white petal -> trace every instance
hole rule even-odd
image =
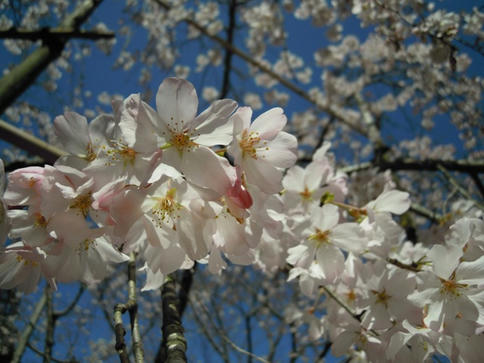
[[[328,244],[324,244],[318,248],[316,252],[316,258],[320,266],[324,273],[326,280],[331,283],[335,281],[342,273],[344,270],[344,256],[340,249],[332,245]]]
[[[367,240],[364,235],[362,228],[356,223],[344,223],[338,225],[331,230],[330,238],[331,242],[340,247],[346,250],[351,252],[358,253],[365,249],[367,245]]]
[[[250,127],[250,131],[258,132],[260,137],[267,140],[272,140],[283,128],[287,124],[287,119],[282,108],[277,107],[269,110],[265,112],[255,119]]]
[[[159,87],[156,97],[156,104],[158,113],[160,116],[161,120],[173,130],[177,132],[183,131],[184,129],[189,128],[194,119],[195,118],[198,106],[198,98],[195,89],[191,83],[185,80],[176,78],[166,78]]]
[[[256,153],[258,157],[277,167],[286,168],[291,167],[297,161],[297,141],[296,137],[285,132],[281,132],[266,146],[256,148]]]
[[[444,279],[448,279],[459,263],[459,259],[462,255],[462,250],[459,248],[454,246],[440,245],[434,245],[430,251],[429,250],[428,256],[432,261],[432,265],[434,273],[440,277]]]
[[[66,112],[63,116],[59,116],[54,119],[54,125],[56,134],[59,140],[67,151],[73,154],[85,154],[87,151],[87,147],[89,143],[89,137],[87,119],[84,117],[74,112]]]
[[[410,206],[410,202],[409,193],[396,190],[392,190],[382,193],[374,202],[373,209],[378,212],[390,212],[399,215],[407,211]]]
[[[200,146],[189,152],[184,152],[182,162],[181,168],[187,179],[193,183],[202,187],[209,188],[221,194],[223,194],[235,183],[236,175],[235,167],[234,169],[227,160],[216,155],[212,150],[202,146]]]
[[[267,162],[263,160],[254,160],[250,158],[245,162],[243,163],[242,167],[246,174],[248,183],[255,185],[264,192],[268,194],[272,194],[277,193],[282,189],[281,178],[282,180],[282,172]]]
[[[484,256],[482,256],[478,259],[470,262],[462,262],[459,266],[456,271],[456,280],[458,283],[471,284],[477,284],[482,285],[484,282]]]

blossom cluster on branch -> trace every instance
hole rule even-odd
[[[111,272],[110,265],[125,262],[132,251],[142,260],[147,277],[143,290],[159,289],[167,275],[177,270],[191,268],[195,262],[207,264],[209,272],[220,273],[228,264],[253,265],[270,274],[277,270],[288,271],[288,281],[297,280],[303,294],[312,297],[322,294],[327,297],[317,308],[327,311],[321,318],[312,309],[302,319],[309,324],[309,339],[325,338],[333,343],[333,355],[363,354],[371,361],[423,361],[435,353],[448,356],[457,361],[478,361],[483,358],[479,346],[483,343],[484,313],[484,223],[482,219],[465,216],[451,226],[444,240],[425,244],[408,242],[405,231],[391,215],[403,215],[410,206],[409,193],[396,190],[390,178],[376,197],[363,205],[346,204],[350,198],[346,175],[335,169],[329,143],[323,143],[304,168],[296,164],[297,142],[295,137],[283,131],[287,120],[281,107],[271,109],[252,120],[252,110],[229,99],[217,100],[197,116],[198,98],[193,85],[184,79],[166,78],[157,90],[155,111],[135,93],[121,101],[113,101],[113,115],[102,114],[90,122],[77,113],[67,112],[54,120],[55,132],[68,153],[51,166],[22,168],[8,174],[8,185],[2,199],[0,234],[4,241],[8,235],[13,242],[0,250],[0,286],[32,293],[42,275],[53,287],[58,282],[82,281],[91,285],[99,282]]]

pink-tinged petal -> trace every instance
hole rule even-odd
[[[228,189],[235,183],[236,177],[236,173],[235,168],[231,166],[227,159],[217,156],[211,149],[201,146],[183,154],[181,169],[184,174],[189,181],[199,186],[211,189],[221,194],[225,194]]]
[[[377,212],[388,212],[399,215],[407,211],[410,206],[410,202],[409,193],[396,190],[392,190],[383,193],[372,203],[369,204],[369,207],[373,209]]]
[[[258,132],[260,134],[258,136],[266,140],[271,140],[283,129],[287,122],[287,119],[282,108],[277,107],[269,110],[265,112],[255,119],[250,127],[250,131]]]
[[[85,117],[73,112],[65,112],[64,116],[59,116],[54,119],[54,128],[58,139],[67,151],[73,154],[85,154],[87,151],[87,147],[89,143],[89,137],[87,120]]]
[[[230,200],[232,202],[238,207],[242,209],[246,209],[251,207],[253,203],[252,197],[245,187],[242,186],[240,178],[238,177],[235,182],[233,186],[229,188],[226,195]]]
[[[293,166],[297,159],[297,141],[296,137],[285,132],[279,132],[273,140],[266,145],[261,146],[256,148],[257,157],[262,159],[277,167],[286,168]]]
[[[158,113],[162,121],[172,130],[178,132],[182,131],[187,128],[190,129],[191,124],[195,118],[198,106],[198,98],[195,89],[191,83],[185,80],[176,78],[166,78],[159,87],[156,97],[156,104]]]
[[[316,259],[322,270],[324,274],[325,278],[329,283],[333,282],[343,273],[344,269],[344,256],[340,249],[330,244],[323,243],[316,251]]]
[[[282,172],[267,162],[261,160],[257,160],[253,161],[250,159],[242,165],[242,167],[246,174],[248,183],[255,185],[264,192],[268,194],[272,194],[280,192],[282,188],[281,180],[282,178]]]

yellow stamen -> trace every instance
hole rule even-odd
[[[242,133],[242,137],[240,141],[239,140],[239,145],[242,150],[242,155],[244,158],[246,154],[255,159],[257,159],[256,148],[255,146],[261,141],[260,137],[259,137],[257,132],[248,132],[248,129],[244,129]]]
[[[71,209],[78,209],[84,217],[87,217],[88,213],[93,201],[91,192],[88,192],[88,193],[80,195],[74,199],[70,206]]]
[[[318,247],[323,244],[325,243],[329,243],[329,238],[330,232],[329,230],[323,231],[322,231],[318,228],[316,228],[316,233],[312,234],[307,238],[310,240],[311,240],[315,241]]]

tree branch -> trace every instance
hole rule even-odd
[[[116,342],[115,347],[122,363],[130,362],[129,361],[128,353],[124,339],[125,331],[122,320],[122,314],[128,311],[130,317],[131,331],[131,335],[133,343],[133,351],[136,363],[140,363],[144,362],[144,356],[139,326],[137,309],[138,307],[136,297],[136,256],[132,251],[128,265],[128,302],[125,304],[116,304],[114,311],[115,332]]]
[[[24,352],[30,337],[34,329],[44,307],[47,301],[47,291],[44,292],[35,306],[32,314],[20,337],[19,337],[15,351],[12,358],[11,363],[16,363],[20,362],[20,360]]]
[[[176,282],[174,273],[167,276],[167,277],[162,289],[162,299],[163,319],[162,334],[163,332],[162,343],[163,347],[162,356],[162,361],[169,363],[186,363],[187,361],[186,355],[187,343],[185,338],[179,310],[179,303],[176,292]]]
[[[233,53],[229,48],[225,48],[224,69],[223,79],[222,84],[222,89],[221,93],[220,98],[225,98],[228,94],[230,86],[230,82],[231,64]],[[233,44],[233,40],[236,23],[236,16],[237,0],[231,0],[229,6],[229,24],[227,30],[227,35],[226,42],[229,44]]]
[[[61,55],[68,38],[55,37],[55,38],[45,39],[44,44],[31,53],[23,62],[16,66],[8,73],[0,79],[0,114],[3,114],[6,109],[29,87],[30,87],[37,78],[47,66]],[[63,20],[59,28],[68,29],[78,29],[87,19],[102,0],[85,0],[77,9]]]
[[[40,40],[47,42],[52,39],[69,39],[74,38],[94,40],[107,39],[111,39],[115,37],[114,32],[105,32],[93,30],[88,31],[70,28],[44,28],[36,30],[23,29],[13,27],[6,30],[0,30],[0,39],[19,39],[35,41]]]
[[[203,34],[234,54],[241,58],[246,62],[272,77],[285,87],[315,106],[321,111],[326,113],[349,127],[355,131],[367,137],[368,137],[368,133],[364,126],[345,117],[344,110],[336,108],[328,103],[323,103],[293,83],[280,76],[269,67],[231,44],[219,36],[211,34],[207,29],[191,18],[187,18],[181,19],[195,28]],[[166,10],[170,10],[171,6],[162,0],[153,0],[159,5]]]
[[[9,143],[29,152],[30,154],[38,156],[45,160],[46,163],[52,164],[61,156],[66,154],[65,152],[28,133],[13,126],[2,120],[0,120],[0,139],[3,139]],[[0,93],[0,99],[1,97],[1,91]]]
[[[450,160],[430,159],[418,160],[407,158],[399,158],[392,161],[382,161],[384,160],[377,161],[365,162],[341,168],[339,170],[349,174],[359,171],[370,169],[376,167],[383,171],[388,169],[394,171],[406,170],[425,171],[439,171],[439,164],[449,170],[471,174],[476,173],[484,173],[484,161],[462,160]],[[310,162],[312,160],[299,160],[304,161]]]

